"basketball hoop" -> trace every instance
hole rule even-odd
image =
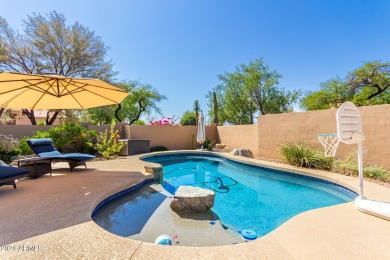
[[[335,157],[336,151],[340,140],[337,133],[333,133],[329,134],[319,134],[318,137],[319,140],[323,146],[325,150],[325,156],[330,157]]]
[[[364,198],[363,187],[363,160],[362,155],[363,153],[362,142],[364,138],[362,127],[362,121],[360,112],[356,106],[351,102],[347,101],[341,105],[336,114],[337,122],[338,136],[340,141],[348,145],[351,144],[358,144],[358,170],[359,174],[360,198]]]
[[[361,115],[357,107],[351,102],[346,102],[341,105],[336,114],[337,122],[338,136],[341,142],[348,144],[358,144],[358,161],[359,183],[360,192],[359,196],[355,200],[355,207],[361,211],[379,217],[390,220],[390,203],[386,202],[379,201],[373,200],[369,200],[364,197],[363,180],[363,154],[362,141],[364,140],[364,136],[362,128],[362,122]]]

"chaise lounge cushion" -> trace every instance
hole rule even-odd
[[[13,185],[14,189],[16,189],[16,184],[15,180],[25,177],[30,173],[30,171],[23,169],[15,167],[10,166],[6,164],[2,161],[0,159],[0,186],[7,185]]]
[[[53,145],[53,141],[49,138],[43,138],[39,139],[33,139],[27,140],[27,142],[35,154],[40,157],[44,157],[54,159],[70,160],[71,161],[81,162],[96,158],[95,156],[87,154],[81,153],[65,153],[63,154],[56,150],[54,146]]]
[[[54,152],[51,152],[47,153],[42,153],[38,156],[42,157],[46,157],[56,159],[61,159],[74,161],[81,162],[92,159],[96,158],[95,156],[87,154],[79,153],[70,153],[62,154],[60,153],[59,155],[52,153]]]
[[[1,160],[0,161],[0,166],[9,166],[9,165],[5,163]]]
[[[16,177],[15,179],[21,178],[27,176],[29,173],[29,171],[24,169],[19,168],[10,166],[0,166],[0,184],[2,179],[7,179]]]

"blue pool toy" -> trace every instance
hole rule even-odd
[[[164,245],[172,245],[172,241],[169,235],[163,234],[161,235],[160,235],[156,238],[155,243],[155,244]]]
[[[250,241],[255,240],[257,237],[257,233],[255,231],[248,229],[244,229],[246,230],[242,230],[241,235],[245,240]]]

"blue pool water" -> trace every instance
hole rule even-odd
[[[295,215],[313,209],[330,206],[352,201],[357,195],[351,191],[338,185],[322,180],[311,177],[304,177],[294,174],[236,162],[217,156],[210,155],[182,154],[174,154],[170,155],[163,155],[144,158],[144,161],[160,163],[163,167],[163,177],[162,186],[173,195],[180,185],[190,185],[215,191],[215,203],[212,209],[219,217],[223,225],[232,230],[238,232],[244,229],[252,229],[260,236],[265,235]]]

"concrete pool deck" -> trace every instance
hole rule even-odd
[[[299,214],[265,236],[248,243],[214,247],[193,247],[161,246],[117,236],[105,231],[91,220],[91,213],[98,203],[108,196],[153,176],[144,171],[143,166],[150,163],[140,161],[138,156],[129,156],[117,160],[89,162],[87,171],[81,167],[77,168],[71,174],[65,164],[54,164],[53,176],[47,175],[37,179],[25,179],[18,182],[16,191],[10,186],[0,187],[0,259],[66,259],[70,258],[129,259],[298,259],[390,259],[390,222],[361,212],[355,209],[353,202],[309,211]],[[358,182],[356,178],[320,171],[303,169],[285,165],[234,156],[235,159],[319,177],[339,183],[356,191],[358,190]],[[364,182],[366,196],[371,199],[390,201],[390,189],[370,182]]]

